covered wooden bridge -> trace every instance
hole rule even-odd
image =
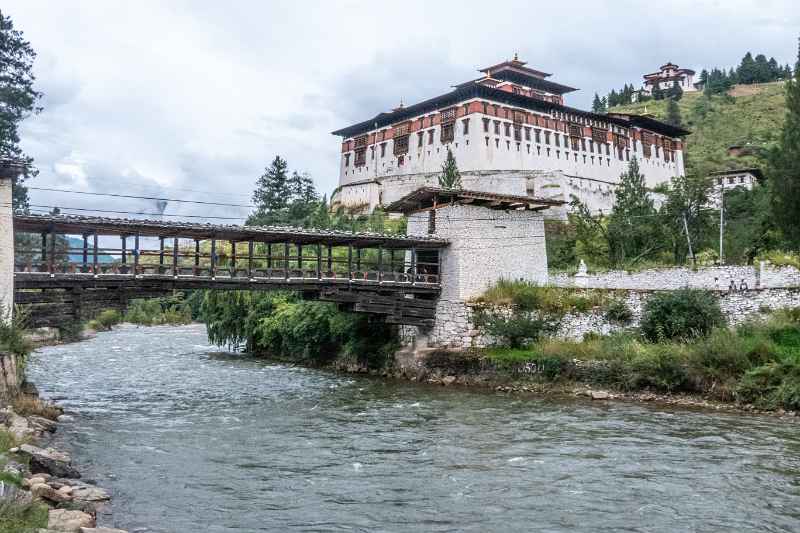
[[[73,216],[15,215],[13,220],[15,237],[14,270],[15,303],[32,308],[31,326],[57,325],[73,318],[87,316],[102,307],[123,307],[129,299],[164,295],[176,289],[269,290],[292,290],[301,292],[305,297],[334,302],[349,310],[382,315],[391,323],[426,326],[432,324],[436,302],[440,289],[440,250],[449,244],[441,239],[339,231],[309,230],[290,227],[237,226]]]

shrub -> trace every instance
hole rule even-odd
[[[487,334],[500,339],[503,345],[513,348],[519,348],[527,343],[534,342],[547,335],[554,333],[557,328],[557,323],[553,318],[532,312],[516,310],[508,313],[492,309],[477,312],[474,319],[475,324]]]
[[[709,292],[689,289],[656,294],[646,302],[641,323],[641,330],[645,338],[653,342],[670,339],[688,339],[707,335],[713,328],[725,325],[725,320],[716,297]]]
[[[772,362],[753,369],[747,372],[740,381],[736,391],[737,399],[742,402],[755,404],[757,407],[770,409],[783,408],[793,410],[800,410],[800,362],[786,362],[780,363]]]
[[[32,347],[24,335],[25,323],[27,319],[27,315],[19,309],[14,314],[13,320],[9,321],[7,316],[0,312],[0,352],[6,352],[21,356],[25,356],[31,351]]]
[[[630,390],[652,388],[662,391],[671,392],[687,388],[688,380],[688,374],[680,359],[679,352],[675,351],[671,345],[659,345],[657,346],[650,346],[632,359],[627,366],[624,377],[626,388]]]
[[[121,313],[117,310],[113,309],[107,309],[100,312],[95,319],[98,324],[100,325],[102,330],[110,330],[113,326],[118,324],[122,322],[122,317]]]
[[[633,319],[633,313],[629,306],[623,300],[612,300],[607,306],[605,313],[605,318],[610,321],[622,324],[629,324]]]
[[[48,515],[49,509],[45,504],[38,502],[22,503],[9,500],[5,500],[0,503],[0,533],[25,533],[37,531],[41,528],[46,528],[48,523]]]

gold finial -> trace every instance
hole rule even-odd
[[[486,72],[486,78],[491,78],[491,69],[487,69]]]

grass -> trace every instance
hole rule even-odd
[[[740,96],[718,95],[708,98],[699,93],[685,93],[682,99],[678,102],[684,126],[692,132],[686,139],[686,164],[687,172],[762,165],[761,159],[755,154],[734,158],[727,155],[727,148],[733,144],[748,145],[757,151],[776,142],[784,121],[786,112],[785,92],[783,83],[771,83],[760,85],[754,94]],[[620,112],[641,114],[646,112],[662,120],[666,117],[667,100],[642,102],[611,108],[608,112]]]
[[[773,250],[764,252],[756,257],[756,261],[768,261],[777,267],[790,266],[800,269],[800,253],[796,252],[779,250]]]
[[[31,352],[32,346],[24,337],[25,322],[27,317],[24,313],[18,310],[14,315],[13,320],[8,321],[6,316],[0,311],[0,352],[10,353],[21,356],[24,356]]]
[[[502,279],[484,292],[475,302],[496,305],[511,305],[522,311],[530,311],[537,310],[547,314],[562,315],[567,313],[584,312],[597,308],[605,311],[612,303],[617,302],[608,291],[592,289],[569,289],[556,287],[542,286],[526,281],[511,281]]]
[[[8,452],[8,450],[17,446],[20,444],[12,433],[0,427],[0,453],[4,453]]]
[[[190,306],[184,302],[175,302],[165,301],[161,299],[138,299],[131,302],[125,316],[125,321],[135,324],[148,326],[169,324],[170,325],[178,325],[187,324],[192,322],[192,314]]]
[[[37,502],[23,504],[6,501],[0,502],[0,533],[31,533],[36,531],[40,528],[47,528],[48,516],[49,508],[44,504]]]
[[[53,403],[42,400],[39,398],[26,395],[21,395],[12,400],[12,405],[15,412],[23,416],[39,416],[54,421],[62,414],[62,410]]]
[[[629,332],[604,336],[594,335],[583,341],[544,339],[526,348],[489,348],[482,351],[482,356],[502,369],[531,363],[541,370],[534,379],[549,381],[574,380],[625,391],[655,390],[661,392],[685,392],[698,393],[719,400],[753,404],[761,408],[800,410],[800,310],[776,312],[764,319],[743,324],[733,329],[718,327],[706,336],[684,341],[647,342],[637,334]]]

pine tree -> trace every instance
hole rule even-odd
[[[663,91],[660,87],[660,82],[656,81],[656,82],[653,87],[651,93],[652,98],[655,100],[659,100],[663,99],[664,95]]]
[[[19,160],[26,164],[23,175],[13,180],[12,199],[14,208],[27,210],[29,204],[27,190],[22,184],[25,180],[38,174],[37,170],[32,167],[33,159],[25,154],[19,145],[20,140],[18,129],[19,124],[26,118],[41,111],[37,104],[43,94],[34,89],[35,77],[33,73],[33,64],[36,54],[29,42],[25,40],[21,31],[15,29],[11,18],[4,16],[0,9],[0,157]]]
[[[614,107],[620,104],[619,99],[619,97],[616,91],[616,90],[611,89],[613,90],[608,94],[607,100],[609,108]]]
[[[666,117],[665,122],[676,127],[682,127],[682,120],[681,116],[680,109],[675,99],[670,98],[668,101],[666,111]]]
[[[288,167],[286,160],[277,155],[262,176],[258,178],[253,196],[253,201],[256,205],[256,213],[248,219],[248,224],[272,224],[286,221],[286,211],[292,196],[292,191],[289,186]]]
[[[660,225],[656,219],[656,212],[653,201],[646,188],[644,175],[640,171],[637,159],[633,157],[630,162],[627,171],[620,176],[620,181],[616,189],[616,199],[608,222],[607,231],[611,264],[619,265],[636,263],[664,246],[660,235]]]
[[[666,97],[676,101],[681,99],[683,95],[683,91],[679,85],[677,81],[673,81],[673,85],[666,91]]]
[[[438,181],[440,186],[445,189],[460,189],[462,186],[460,174],[456,162],[456,160],[448,146],[446,161],[442,164],[442,173],[439,177]]]
[[[601,100],[597,93],[595,93],[592,105],[592,109],[594,113],[602,113],[602,105]]]
[[[777,224],[782,230],[787,240],[794,249],[800,249],[800,190],[800,69],[796,69],[793,78],[786,81],[786,117],[777,148],[772,151],[770,159],[769,176],[772,183],[774,212]],[[800,64],[800,49],[797,56]]]

